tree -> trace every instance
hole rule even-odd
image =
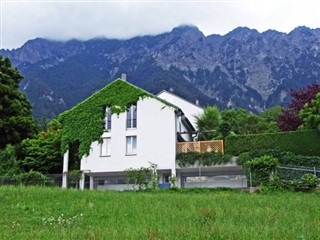
[[[211,140],[215,138],[218,134],[219,127],[221,123],[221,116],[219,110],[216,106],[211,107],[209,106],[204,109],[203,113],[197,116],[196,115],[197,124],[199,131],[202,132],[199,136],[199,140]]]
[[[61,124],[56,120],[52,120],[48,125],[47,130],[40,132],[38,135],[31,139],[26,139],[22,141],[20,149],[21,154],[19,157],[21,160],[21,164],[23,169],[28,172],[29,170],[38,171],[44,173],[62,173],[62,166],[61,139]]]
[[[23,77],[16,68],[13,68],[9,59],[7,58],[3,58],[0,54],[0,137],[0,149],[4,149],[7,144],[12,144],[14,145],[20,143],[24,139],[33,136],[37,131],[37,124],[32,116],[31,109],[31,105],[24,94],[19,91],[19,84],[23,78]]]
[[[16,152],[16,148],[13,146],[9,144],[6,147],[6,148],[0,150],[0,176],[11,176],[15,174],[19,174],[21,171],[19,164],[19,162],[17,159]]]
[[[272,121],[276,122],[278,118],[281,114],[283,109],[281,106],[277,105],[275,106],[274,107],[265,109],[264,111],[259,114],[259,116],[270,122]]]
[[[299,114],[300,118],[301,118],[303,123],[302,124],[300,127],[300,129],[319,129],[320,132],[320,92],[319,92],[314,100],[311,101],[311,104],[306,104],[302,109]]]
[[[315,98],[317,93],[320,92],[320,84],[314,83],[304,88],[296,90],[292,90],[290,94],[292,98],[292,100],[289,104],[287,109],[283,110],[282,114],[278,117],[277,124],[278,126],[281,131],[293,131],[297,130],[299,126],[303,123],[302,120],[299,115],[300,110],[306,105],[304,104],[311,104],[311,101]]]
[[[231,129],[230,133],[241,134],[239,135],[250,134],[264,133],[277,132],[278,130],[275,121],[269,120],[275,116],[270,116],[275,113],[269,113],[274,111],[272,110],[265,113],[266,117],[263,117],[255,114],[249,113],[244,109],[239,109],[232,109],[221,111],[222,121],[223,124],[228,124]]]

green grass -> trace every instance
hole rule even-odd
[[[319,239],[320,233],[320,192],[308,193],[295,193],[251,194],[243,192],[233,191],[184,192],[162,191],[157,193],[147,192],[124,192],[63,190],[56,188],[24,187],[9,187],[1,186],[0,191],[0,239],[141,239]]]

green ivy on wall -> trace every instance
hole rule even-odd
[[[104,128],[104,110],[106,106],[111,107],[112,114],[119,114],[126,111],[129,106],[137,103],[138,99],[150,98],[154,98],[162,102],[167,106],[172,107],[176,110],[180,110],[179,108],[127,82],[120,79],[117,79],[73,108],[59,115],[59,120],[62,124],[62,138],[61,143],[63,154],[67,151],[71,143],[80,142],[78,154],[80,158],[85,155],[89,155],[90,147],[92,142],[101,140]]]

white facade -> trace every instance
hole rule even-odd
[[[111,130],[102,134],[102,139],[108,138],[110,143],[109,150],[110,155],[106,156],[101,156],[101,148],[103,145],[97,142],[92,142],[91,149],[89,156],[83,157],[81,161],[81,170],[87,172],[93,173],[114,172],[122,172],[127,169],[131,168],[150,167],[150,162],[158,164],[158,169],[166,169],[175,170],[176,140],[176,123],[177,115],[174,108],[166,106],[165,104],[153,98],[146,98],[137,102],[137,128],[127,128],[126,124],[127,120],[127,112],[117,115],[113,113],[111,123]],[[132,154],[132,145],[127,143],[127,137],[136,137],[136,149]],[[131,148],[127,152],[127,145]]]
[[[132,187],[125,183],[125,170],[132,168],[137,169],[143,167],[150,167],[150,163],[157,164],[157,168],[160,176],[160,183],[167,182],[170,175],[176,175],[176,154],[177,132],[181,132],[194,131],[195,129],[186,118],[180,109],[156,98],[150,97],[139,100],[136,104],[136,126],[133,126],[133,122],[130,123],[131,127],[127,127],[128,117],[128,113],[111,114],[111,121],[106,116],[105,132],[103,133],[101,142],[96,141],[91,144],[91,149],[89,155],[82,157],[80,169],[85,175],[90,177],[90,188],[107,189],[115,189],[119,190],[128,189]],[[68,161],[68,151],[64,157],[64,180],[63,187],[67,186],[66,181]],[[192,141],[192,134],[185,134],[179,137],[186,141]],[[80,187],[84,189],[84,179],[80,183]],[[109,115],[108,108],[105,115]]]
[[[199,115],[203,113],[203,108],[184,99],[170,92],[163,90],[165,91],[162,91],[156,96],[171,103],[179,107],[195,128],[196,128],[196,120],[195,116]]]

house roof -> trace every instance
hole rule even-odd
[[[67,151],[70,143],[78,142],[80,143],[79,148],[79,157],[89,154],[91,143],[95,141],[99,141],[103,132],[103,123],[104,113],[103,109],[107,106],[109,106],[113,114],[119,114],[126,111],[128,106],[136,103],[139,99],[148,98],[153,98],[163,103],[167,106],[172,108],[175,111],[183,115],[182,109],[162,99],[157,97],[152,94],[121,79],[117,79],[89,97],[71,109],[59,115],[59,119],[62,124],[62,148],[63,152]]]
[[[202,109],[203,109],[202,107],[196,104],[181,97],[171,92],[166,90],[163,90],[161,91],[157,94],[155,95],[158,96],[162,94],[162,93],[166,93],[171,95],[190,104],[194,105],[194,106],[199,108]]]

